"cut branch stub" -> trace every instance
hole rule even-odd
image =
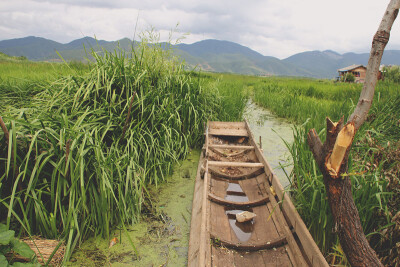
[[[352,144],[356,130],[353,121],[345,125],[340,131],[337,136],[332,152],[328,154],[326,159],[325,166],[328,172],[332,178],[338,178],[340,175],[340,169],[343,163],[347,163],[348,153]]]
[[[349,262],[353,266],[383,266],[379,260],[375,252],[370,246],[363,232],[358,212],[351,193],[351,183],[349,177],[343,177],[343,179],[334,179],[341,176],[346,170],[347,166],[348,154],[356,132],[364,122],[367,116],[372,103],[380,64],[384,49],[389,39],[392,26],[399,12],[400,6],[400,0],[391,0],[383,17],[377,32],[374,37],[367,67],[367,71],[364,85],[357,105],[353,113],[349,116],[347,124],[341,129],[340,121],[336,124],[327,119],[327,137],[325,142],[321,148],[322,143],[314,129],[309,131],[307,139],[310,148],[314,156],[323,175],[325,186],[327,190],[328,198],[333,217],[341,244]]]
[[[333,149],[334,145],[336,141],[337,136],[342,129],[343,127],[344,120],[344,116],[342,116],[342,117],[339,121],[335,123],[331,121],[328,117],[326,118],[327,128],[327,135],[325,145],[326,152],[331,152]]]

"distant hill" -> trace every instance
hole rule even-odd
[[[310,51],[296,54],[283,60],[269,56],[265,56],[249,48],[233,42],[210,39],[190,44],[180,44],[173,46],[174,53],[183,59],[190,68],[198,67],[207,71],[236,73],[254,75],[270,75],[299,76],[321,78],[333,78],[337,76],[337,69],[354,64],[362,64],[366,65],[369,57],[368,53],[359,54],[353,53],[340,54],[332,50],[320,51]],[[43,38],[30,36],[22,38],[0,41],[0,51],[11,56],[24,56],[30,60],[41,61],[61,61],[59,54],[66,60],[84,60],[92,57],[87,53],[92,49],[99,52],[102,48],[112,52],[118,46],[128,52],[132,46],[132,41],[127,38],[116,41],[107,41],[86,37],[64,44]],[[400,50],[388,50],[383,54],[382,64],[400,65]]]
[[[290,63],[294,65],[302,68],[312,73],[314,77],[331,78],[337,75],[337,69],[352,65],[353,64],[362,64],[365,66],[367,65],[369,57],[369,53],[355,54],[357,53],[346,53],[342,55],[333,51],[327,50],[325,51],[312,51],[296,54],[283,60],[285,62]],[[385,50],[380,64],[391,65],[400,65],[400,50]]]
[[[256,75],[280,75],[303,76],[309,75],[309,73],[301,68],[294,66],[290,63],[283,62],[277,58],[264,56],[257,52],[247,47],[232,42],[209,39],[191,44],[179,44],[175,46],[175,53],[183,58],[189,65],[194,66],[198,65],[205,70],[219,72],[227,72]]]

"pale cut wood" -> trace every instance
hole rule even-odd
[[[350,122],[345,126],[341,129],[338,135],[334,146],[332,152],[328,157],[325,165],[329,173],[331,174],[332,178],[338,178],[338,174],[346,154],[348,151],[352,143],[355,134],[355,130],[354,123]]]

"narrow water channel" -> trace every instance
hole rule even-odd
[[[292,168],[288,150],[283,140],[289,143],[293,142],[293,136],[292,125],[284,119],[280,118],[273,114],[268,110],[257,105],[249,99],[246,107],[244,115],[249,124],[257,143],[259,144],[260,136],[264,155],[282,184],[285,188],[289,183],[285,173],[290,174]],[[284,170],[280,167],[284,167]]]
[[[69,266],[174,266],[186,266],[189,239],[191,210],[195,178],[200,154],[200,150],[193,150],[186,159],[175,166],[173,173],[160,187],[151,189],[155,198],[153,202],[154,209],[150,214],[144,215],[142,221],[128,228],[128,233],[140,255],[135,254],[124,232],[114,231],[109,237],[117,239],[117,243],[110,248],[110,241],[99,238],[93,238],[85,242],[72,256]],[[287,149],[281,138],[289,142],[293,141],[291,126],[284,120],[277,117],[267,110],[249,101],[246,108],[244,116],[248,121],[254,135],[258,143],[260,135],[265,157],[284,186],[288,186],[288,180],[279,165],[287,165]],[[245,233],[241,238],[246,241],[251,235],[251,224],[247,230],[242,228],[243,233],[249,232],[248,237]],[[286,171],[290,173],[290,167],[286,166]],[[228,213],[235,213],[234,209]],[[231,191],[235,190],[233,186]]]

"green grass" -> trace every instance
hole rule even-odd
[[[33,62],[25,60],[18,60],[4,56],[3,60],[0,53],[0,100],[2,104],[0,107],[0,112],[6,110],[10,107],[21,107],[26,106],[26,103],[30,101],[33,96],[42,91],[51,83],[57,79],[70,74],[78,74],[88,69],[88,65],[74,62],[67,64],[40,62]]]
[[[325,118],[329,117],[335,122],[343,116],[347,119],[359,97],[361,85],[317,80],[285,78],[260,79],[254,86],[254,101],[261,105],[266,107],[275,113],[296,123],[294,130],[294,142],[287,145],[293,159],[293,170],[290,176],[292,193],[297,208],[315,240],[324,254],[337,253],[338,243],[336,235],[331,231],[334,227],[321,174],[307,145],[307,131],[314,127],[324,141],[325,137]],[[390,223],[389,202],[392,197],[392,193],[388,191],[387,173],[397,162],[387,160],[382,147],[393,146],[399,139],[398,119],[400,95],[397,84],[389,82],[381,82],[377,85],[373,106],[367,121],[357,134],[349,161],[349,173],[353,188],[353,196],[359,212],[364,231],[372,241],[373,245],[377,245],[378,233]]]
[[[293,197],[300,213],[311,233],[325,255],[339,252],[322,178],[306,142],[306,134],[310,128],[316,128],[323,140],[326,115],[335,120],[350,114],[359,96],[361,85],[300,78],[265,78],[227,74],[207,74],[194,71],[186,72],[183,64],[158,45],[146,45],[154,40],[145,40],[131,54],[120,50],[93,55],[94,61],[88,65],[37,63],[19,59],[0,60],[0,113],[9,132],[9,141],[0,132],[0,212],[7,215],[4,221],[11,229],[19,229],[21,234],[39,234],[46,237],[64,239],[67,245],[67,260],[74,248],[89,236],[98,235],[107,237],[113,227],[137,222],[148,200],[147,185],[162,183],[170,172],[174,163],[187,155],[190,147],[202,145],[203,124],[208,120],[240,121],[248,98],[295,123],[293,143],[288,145],[294,164],[290,177]],[[371,240],[376,240],[377,232],[389,223],[388,201],[393,196],[387,189],[387,172],[397,164],[385,151],[392,151],[400,137],[398,123],[400,100],[398,86],[390,82],[379,82],[370,116],[357,135],[349,163],[354,197],[364,229]]]
[[[20,230],[21,234],[39,234],[48,238],[64,239],[67,245],[66,260],[70,257],[73,249],[89,236],[99,235],[107,238],[114,227],[137,222],[141,211],[148,201],[147,185],[162,183],[171,171],[173,163],[187,155],[189,148],[202,144],[203,125],[206,121],[218,119],[237,120],[242,113],[243,105],[232,114],[225,110],[231,101],[221,96],[213,80],[195,72],[184,72],[184,65],[172,56],[170,52],[157,45],[147,45],[151,40],[145,40],[130,53],[118,50],[99,54],[93,53],[95,60],[88,66],[73,68],[63,65],[46,65],[42,63],[11,64],[5,81],[9,81],[17,77],[24,77],[34,88],[25,87],[15,81],[3,84],[1,90],[3,99],[8,99],[1,112],[10,136],[8,141],[2,132],[0,138],[0,212],[7,215],[4,219],[8,227]],[[29,72],[35,67],[39,68],[34,74]]]

